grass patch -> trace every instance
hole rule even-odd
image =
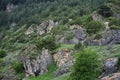
[[[66,49],[74,50],[74,44],[61,44],[59,48],[56,49],[56,51]]]

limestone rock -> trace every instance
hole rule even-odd
[[[73,59],[71,55],[73,52],[74,51],[69,50],[65,49],[67,50],[61,50],[56,53],[53,57],[56,63],[57,63],[58,68],[54,73],[55,78],[57,76],[59,76],[70,71],[70,68],[73,64]]]
[[[115,73],[110,76],[103,77],[101,80],[120,80],[120,73]]]
[[[106,75],[117,72],[117,68],[118,58],[110,58],[108,59],[107,59],[104,65],[104,71],[105,75]]]
[[[74,30],[73,29],[73,33],[75,37],[76,38],[80,40],[84,40],[86,38],[87,34],[85,30],[86,29],[81,28],[80,29]]]
[[[35,76],[43,74],[47,72],[48,72],[47,66],[49,66],[52,62],[52,57],[48,50],[47,49],[43,49],[45,50],[42,50],[41,54],[36,57],[36,58],[32,60],[28,57],[25,57],[24,60],[24,66],[26,74],[26,76]]]
[[[51,29],[59,24],[57,23],[59,22],[55,22],[52,20],[48,20],[50,21],[43,21],[39,26],[35,25],[33,26],[32,24],[25,33],[27,35],[29,35],[33,33],[38,33],[36,34],[41,35],[45,33],[50,33]]]

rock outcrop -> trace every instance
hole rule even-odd
[[[104,65],[104,70],[106,75],[117,72],[117,68],[118,58],[111,58],[107,59]]]
[[[29,57],[25,57],[23,61],[24,61],[24,66],[26,74],[26,76],[35,76],[43,74],[47,72],[48,72],[47,66],[49,66],[52,62],[52,57],[50,53],[49,55],[49,51],[47,49],[43,49],[41,53],[41,55],[40,53],[37,57],[36,55],[36,58],[31,60]]]
[[[118,69],[117,64],[118,64],[118,58],[116,57],[115,58],[110,58],[106,60],[104,64],[104,69],[103,69],[103,72],[102,75],[100,76],[100,78],[107,76],[110,74],[116,73]],[[105,79],[105,80],[109,80],[109,79]],[[104,80],[104,79],[103,80]],[[116,79],[115,80],[116,80]]]
[[[56,63],[57,63],[58,68],[54,73],[55,78],[57,76],[59,76],[70,71],[70,68],[73,64],[73,57],[70,55],[74,52],[71,50],[66,50],[68,49],[65,50],[61,50],[59,51],[53,56]]]
[[[110,74],[112,75],[104,77],[100,80],[120,80],[120,73],[113,73],[115,74]]]
[[[31,25],[25,33],[27,35],[29,35],[33,33],[38,33],[36,34],[41,35],[45,33],[50,33],[51,29],[59,24],[57,23],[59,22],[55,22],[52,20],[48,20],[50,21],[43,21],[39,26],[35,25]]]
[[[87,33],[85,29],[78,25],[73,25],[69,27],[70,31],[65,33],[65,35],[64,33],[62,37],[59,37],[61,38],[57,41],[60,43],[71,44],[78,44],[80,40],[81,42],[85,40],[87,36]],[[70,36],[68,35],[72,35],[72,38],[70,39],[66,39],[66,36]]]
[[[116,44],[120,44],[120,30],[107,30],[105,31],[101,34],[102,36],[103,37],[98,40],[91,38],[92,37],[86,38],[86,39],[84,43],[84,44],[91,45],[98,45],[103,46],[101,45],[106,45],[111,44],[109,45]]]

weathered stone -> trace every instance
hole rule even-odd
[[[67,49],[65,50],[59,50],[56,54],[55,53],[53,57],[55,61],[56,62],[58,67],[61,67],[62,66],[67,62],[73,59],[71,55],[73,52],[73,51]]]
[[[52,62],[52,57],[48,50],[44,49],[45,50],[42,50],[41,54],[36,57],[36,58],[32,60],[28,57],[25,57],[24,60],[24,66],[26,74],[26,76],[35,76],[43,74],[47,72],[48,72],[47,66],[51,64]]]
[[[87,35],[85,29],[81,28],[80,29],[74,30],[73,31],[74,36],[78,39],[80,40],[84,40],[85,39]]]
[[[104,77],[100,80],[120,80],[120,73],[115,73],[109,76]]]
[[[104,74],[106,75],[117,72],[117,68],[118,58],[111,58],[107,59],[104,65]]]
[[[69,50],[65,49],[67,50],[63,50],[57,51],[59,52],[54,55],[54,59],[57,64],[58,68],[54,73],[55,78],[57,76],[63,75],[61,74],[68,73],[70,70],[70,68],[73,64],[73,59],[71,55],[73,52],[74,51]]]
[[[51,29],[59,24],[57,23],[59,22],[55,22],[52,20],[48,20],[50,21],[43,21],[39,26],[35,25],[33,26],[32,24],[25,33],[27,35],[29,35],[33,33],[38,33],[36,34],[41,35],[45,33],[50,33]]]

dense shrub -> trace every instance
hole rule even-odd
[[[89,22],[93,20],[91,15],[86,15],[82,17],[81,21],[84,26],[86,26]]]
[[[0,58],[4,58],[7,54],[5,50],[1,49],[0,50]]]
[[[22,73],[24,70],[23,63],[21,62],[14,62],[13,61],[12,66],[16,73]]]
[[[104,27],[100,21],[92,21],[88,23],[86,28],[88,33],[91,35],[91,34],[95,34],[100,31],[104,29]]]
[[[118,19],[114,17],[110,17],[109,20],[109,26],[116,25],[116,26],[120,26],[120,19]]]
[[[98,13],[104,17],[110,17],[114,14],[113,13],[111,9],[111,8],[106,5],[103,5],[99,7],[98,12]]]
[[[55,38],[53,36],[47,35],[49,36],[46,36],[38,38],[37,42],[36,43],[37,47],[40,49],[44,48],[47,49],[51,50],[55,50],[57,46],[55,42]]]
[[[75,62],[73,66],[73,72],[72,72],[70,77],[71,79],[72,80],[97,80],[97,78],[98,78],[100,74],[102,69],[101,70],[102,66],[101,68],[102,65],[100,61],[99,60],[98,61],[99,57],[96,51],[90,48],[87,48],[82,51],[78,53],[76,54],[78,54]]]
[[[119,30],[120,28],[120,26],[113,25],[109,27],[111,28],[109,29],[114,30]]]

